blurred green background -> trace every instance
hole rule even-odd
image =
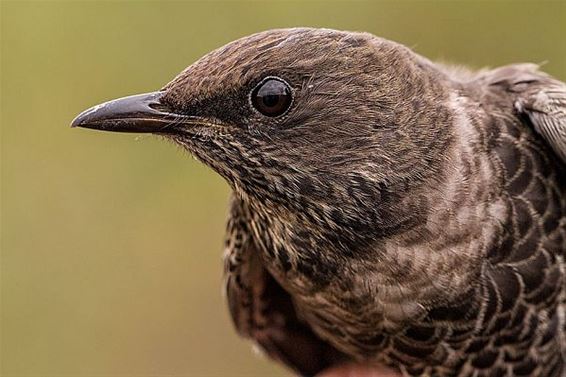
[[[273,27],[312,26],[366,31],[407,44],[430,58],[478,67],[528,61],[546,62],[545,71],[566,80],[566,7],[564,2],[308,2],[247,3],[149,2],[1,2],[1,376],[288,376],[284,369],[252,354],[250,344],[238,338],[232,328],[221,294],[221,252],[228,187],[220,178],[176,148],[153,137],[102,133],[68,127],[72,118],[83,109],[115,97],[156,90],[193,61],[209,51],[239,37]]]

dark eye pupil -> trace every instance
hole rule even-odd
[[[251,98],[253,106],[261,113],[267,116],[274,117],[285,113],[290,106],[292,101],[292,97],[290,88],[287,83],[279,79],[273,78],[269,78],[258,85],[252,92]]]
[[[278,95],[268,95],[263,97],[262,98],[263,104],[267,107],[273,107],[277,105],[281,99],[282,97]]]

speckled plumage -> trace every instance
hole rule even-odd
[[[172,114],[192,117],[188,120],[178,119],[156,132],[176,141],[225,178],[234,189],[224,255],[228,305],[239,334],[255,341],[270,355],[302,374],[313,375],[327,367],[346,360],[383,363],[409,376],[565,376],[566,282],[564,263],[566,244],[566,156],[566,85],[538,71],[536,65],[515,65],[473,73],[433,64],[401,45],[366,34],[317,29],[272,30],[239,40],[211,53],[188,68],[162,90],[158,104]],[[249,100],[249,91],[265,76],[280,76],[293,87],[293,103],[287,115],[269,119],[254,111]]]

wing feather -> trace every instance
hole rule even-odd
[[[309,325],[300,320],[295,311],[291,297],[275,280],[264,266],[249,230],[249,213],[243,202],[233,197],[228,221],[225,254],[224,252],[226,295],[231,316],[239,334],[254,341],[268,356],[285,364],[303,376],[312,376],[327,368],[345,360],[345,356],[315,335]]]
[[[566,84],[540,71],[538,65],[532,64],[517,64],[500,68],[490,72],[489,84],[502,87],[514,97],[514,108],[519,114],[527,117],[535,130],[547,143],[561,160],[566,164]]]

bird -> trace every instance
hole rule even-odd
[[[73,120],[71,126],[106,131],[150,133],[177,144],[225,179],[231,189],[224,253],[225,290],[229,311],[237,332],[269,356],[300,375],[311,376],[343,363],[384,365],[405,376],[566,376],[566,275],[566,84],[541,71],[539,65],[527,63],[477,70],[433,62],[401,44],[368,33],[312,28],[266,30],[237,40],[211,52],[189,66],[160,90],[110,101],[84,111]]]

